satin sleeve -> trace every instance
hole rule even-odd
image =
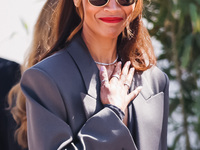
[[[163,120],[162,129],[160,142],[159,146],[159,150],[167,150],[167,135],[168,123],[169,107],[169,80],[168,76],[164,73],[166,82],[165,85],[165,87],[163,91],[164,95],[164,107]]]

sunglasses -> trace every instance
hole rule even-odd
[[[102,7],[108,4],[110,0],[88,0],[90,4],[92,4],[94,6]],[[116,0],[117,3],[122,6],[129,6],[133,4],[133,2],[134,4],[136,0]]]

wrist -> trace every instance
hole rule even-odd
[[[117,116],[122,120],[124,119],[125,115],[125,113],[118,107],[114,105],[110,104],[105,104],[104,107],[108,107],[109,108],[113,111],[114,111]]]

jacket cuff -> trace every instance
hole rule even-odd
[[[122,120],[123,120],[125,115],[123,111],[119,108],[113,105],[109,104],[105,104],[104,107],[108,107],[109,108],[113,111],[114,111],[117,116]]]

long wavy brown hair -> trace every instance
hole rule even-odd
[[[156,60],[153,49],[151,41],[149,34],[147,30],[144,26],[142,20],[143,0],[137,0],[136,5],[134,10],[128,18],[125,29],[118,38],[118,52],[123,62],[129,60],[132,62],[132,66],[136,68],[136,70],[144,71],[145,70],[156,64]],[[81,30],[83,23],[84,18],[83,13],[83,9],[81,0],[79,0],[78,8],[74,6],[73,0],[59,0],[58,5],[53,15],[55,19],[54,34],[57,40],[54,46],[41,57],[41,60],[49,56],[58,51],[66,46],[77,32]]]
[[[70,42],[74,35],[78,33],[82,28],[84,18],[83,13],[82,1],[79,0],[78,8],[74,6],[73,0],[48,0],[44,6],[42,10],[35,26],[34,36],[33,41],[31,48],[31,52],[28,56],[25,62],[22,72],[28,68],[32,66],[43,59],[53,54],[66,46]],[[129,17],[125,28],[123,32],[119,35],[117,45],[119,54],[123,62],[129,60],[132,62],[132,66],[136,68],[139,71],[143,71],[147,69],[156,64],[156,60],[153,49],[149,34],[147,30],[144,26],[142,20],[143,0],[137,0],[136,3],[135,9]],[[27,147],[27,127],[25,99],[18,84],[13,88],[9,94],[10,104],[12,104],[13,95],[16,99],[16,106],[12,108],[12,113],[19,127],[16,131],[16,137],[19,144],[23,147]]]
[[[57,5],[57,0],[47,0],[47,1],[44,5],[40,13],[36,23],[34,27],[33,39],[31,44],[30,47],[29,52],[26,57],[24,63],[21,68],[21,72],[23,73],[24,71],[32,66],[38,62],[39,62],[41,56],[54,45],[55,41],[55,37],[52,33],[52,29],[54,25],[54,18],[52,18],[52,14],[55,12],[55,8]],[[11,111],[12,115],[18,126],[18,127],[15,133],[15,139],[16,137],[18,143],[22,148],[26,148],[28,147],[27,140],[27,128],[26,107],[26,100],[21,90],[19,83],[13,87],[9,93],[8,98],[8,102],[11,109]]]

